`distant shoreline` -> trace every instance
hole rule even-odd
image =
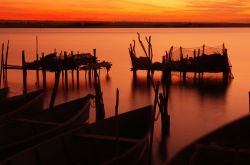
[[[221,23],[215,22],[217,23],[203,22],[109,22],[87,21],[35,21],[29,20],[25,21],[13,20],[0,20],[0,28],[228,28],[235,27],[244,28],[248,28],[250,27],[250,23]]]

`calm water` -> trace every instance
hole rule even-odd
[[[49,53],[55,50],[59,51],[70,51],[91,52],[96,47],[98,59],[111,61],[113,65],[108,77],[103,69],[101,73],[101,84],[104,95],[104,99],[106,112],[106,117],[114,115],[115,99],[115,92],[118,87],[120,91],[120,98],[119,113],[125,112],[138,107],[153,103],[154,93],[147,85],[145,72],[138,72],[138,78],[137,83],[134,83],[132,74],[130,71],[131,66],[128,51],[129,44],[134,40],[137,40],[136,32],[140,32],[144,40],[144,35],[151,35],[154,54],[154,61],[160,60],[162,55],[172,46],[195,47],[204,44],[211,46],[217,46],[224,42],[228,50],[229,57],[233,67],[233,73],[235,78],[225,87],[221,85],[221,75],[205,75],[209,79],[201,86],[194,85],[191,81],[184,85],[179,82],[179,74],[173,74],[173,82],[170,88],[169,97],[169,112],[171,117],[170,136],[166,139],[161,139],[161,129],[160,120],[156,121],[154,143],[154,158],[156,163],[161,163],[170,158],[182,148],[198,138],[225,124],[249,113],[248,100],[248,93],[250,84],[249,65],[250,55],[249,57],[250,28],[219,28],[189,29],[182,28],[178,29],[0,29],[0,43],[10,41],[9,60],[9,64],[21,64],[21,51],[25,50],[27,62],[35,59],[36,35],[39,37],[39,52]],[[71,81],[71,76],[69,76],[69,92],[65,91],[61,80],[56,104],[82,96],[94,91],[93,86],[89,85],[84,74],[83,70],[80,74],[80,89],[78,90],[76,86],[76,82]],[[20,93],[22,89],[22,73],[18,71],[8,71],[8,83],[11,88],[11,95]],[[29,89],[35,89],[35,72],[28,72],[28,77]],[[49,73],[48,80],[48,88],[51,89],[53,85],[54,75]],[[156,72],[155,80],[160,80],[161,74]],[[137,54],[142,53],[137,42]],[[188,80],[192,80],[192,75],[188,75]],[[47,97],[45,106],[50,101]]]

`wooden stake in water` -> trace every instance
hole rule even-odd
[[[1,61],[0,74],[0,87],[2,84],[1,85],[2,82],[2,76],[3,68],[4,54],[3,56],[4,52],[4,43],[2,43],[2,48]]]
[[[46,88],[46,69],[44,68],[44,66],[42,66],[42,74],[43,74],[43,88],[45,89]],[[42,59],[44,59],[44,53],[42,53]],[[43,65],[44,65],[44,64]]]
[[[38,38],[36,35],[36,59],[37,63],[39,59],[38,50]],[[39,84],[39,72],[38,67],[36,71],[36,75],[37,81],[36,79],[37,82],[36,83],[37,87],[41,86]]]
[[[4,73],[5,76],[4,78],[6,82],[7,80],[7,65],[8,59],[9,45],[9,41],[8,39],[7,46],[6,54],[5,61],[5,68],[6,66],[5,71],[5,75]]]
[[[55,77],[55,81],[53,89],[53,91],[51,99],[49,108],[53,108],[54,106],[56,96],[59,83],[60,75],[61,70],[59,70],[55,72],[56,76]]]
[[[25,53],[23,49],[22,54],[22,62],[23,76],[23,93],[26,94],[27,92],[27,73],[26,66],[25,57]]]
[[[119,100],[119,90],[117,87],[116,94],[116,99],[115,114],[115,120],[116,118],[115,122],[116,121],[115,126],[116,130],[115,128],[116,132],[116,155],[118,155],[119,151],[119,125],[118,114]]]

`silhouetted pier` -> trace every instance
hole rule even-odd
[[[233,78],[232,72],[231,70],[232,66],[230,62],[228,57],[227,50],[224,45],[224,43],[221,47],[209,47],[204,45],[200,47],[194,48],[171,47],[162,58],[162,62],[153,62],[152,60],[153,56],[152,49],[151,39],[146,38],[148,45],[148,52],[140,39],[139,33],[138,35],[139,41],[146,56],[142,57],[142,56],[138,57],[136,56],[135,45],[135,40],[133,44],[134,45],[130,44],[129,52],[131,60],[132,66],[131,70],[135,76],[137,70],[144,70],[148,71],[148,74],[152,73],[155,71],[161,71],[171,79],[171,72],[180,72],[184,83],[186,80],[186,73],[189,72],[194,73],[194,79],[198,78],[203,80],[203,73],[223,73],[223,80],[227,81],[229,78]]]
[[[7,64],[7,55],[6,58],[6,62],[1,64],[4,75],[3,76],[7,77],[7,69],[22,70],[23,72],[23,85],[24,93],[26,92],[27,88],[27,71],[30,70],[35,70],[37,74],[36,73],[37,79],[37,83],[36,83],[39,87],[39,71],[42,71],[43,87],[44,88],[46,88],[46,72],[54,72],[55,74],[55,79],[57,76],[58,72],[62,72],[62,79],[64,79],[66,88],[68,87],[68,71],[71,71],[72,75],[72,80],[74,75],[74,71],[76,71],[77,86],[79,87],[79,75],[81,70],[83,70],[89,74],[89,78],[92,79],[91,78],[94,73],[94,71],[99,70],[100,72],[100,69],[105,68],[108,74],[109,70],[110,70],[112,65],[110,62],[97,60],[96,51],[94,48],[93,53],[94,54],[88,53],[74,53],[73,51],[69,53],[65,52],[61,52],[58,56],[58,53],[56,52],[51,53],[47,55],[41,54],[43,55],[39,58],[38,53],[35,60],[31,62],[26,62],[25,56],[25,52],[23,50],[22,53],[22,64],[21,66],[15,65],[11,65]]]

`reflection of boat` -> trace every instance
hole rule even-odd
[[[147,106],[142,108],[119,115],[117,117],[113,117],[85,126],[76,129],[60,135],[36,145],[16,154],[1,162],[3,164],[8,162],[12,164],[46,164],[50,165],[55,164],[134,164],[141,163],[143,164],[148,163],[148,157],[147,153],[149,142],[149,132],[150,121],[152,118],[152,106]],[[115,125],[117,121],[118,125]],[[141,162],[143,160],[146,162]]]
[[[31,145],[39,142],[64,130],[81,124],[88,119],[89,114],[90,102],[90,95],[82,98],[65,103],[56,106],[50,109],[48,109],[38,112],[32,116],[31,115],[16,119],[11,122],[4,124],[0,125],[0,133],[1,131],[0,138],[0,158],[4,158],[4,157],[12,154],[26,148]]]
[[[183,165],[190,164],[188,165],[199,164],[238,164],[250,164],[250,141],[249,143],[250,135],[250,116],[246,116],[219,129],[196,141],[187,147],[179,153],[171,160],[169,164],[178,165]]]
[[[34,110],[37,111],[42,109],[43,103],[43,90],[35,90],[37,91],[30,92],[26,94],[22,95],[12,96],[14,97],[8,97],[1,100],[0,101],[0,108],[1,106],[0,115],[0,123],[4,123],[7,120],[9,120],[20,115],[22,115],[34,112]]]
[[[7,96],[9,89],[8,87],[3,87],[5,88],[0,88],[0,100],[1,100]]]

